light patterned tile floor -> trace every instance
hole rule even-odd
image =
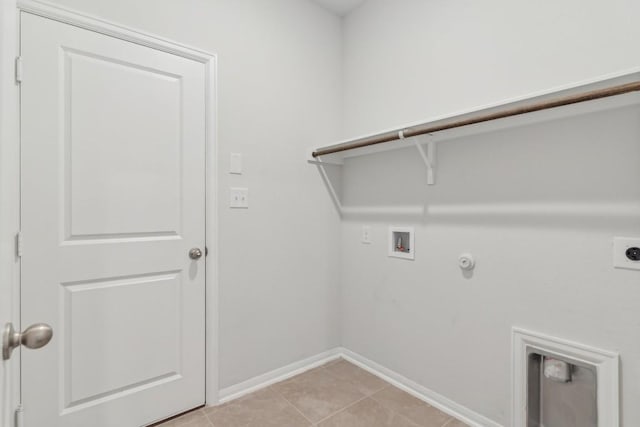
[[[465,424],[344,360],[339,359],[277,384],[217,407],[202,408],[161,424],[156,427],[375,427],[466,427]]]

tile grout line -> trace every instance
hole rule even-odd
[[[385,385],[379,389],[374,391],[369,394],[363,393],[365,396],[357,401],[350,404],[343,408],[320,420],[317,424],[318,424],[338,414],[362,401],[367,398],[372,396],[377,393],[378,393],[392,385],[385,380],[374,375],[374,376],[382,381]],[[338,360],[341,360],[353,365],[352,363],[342,358],[333,361],[322,366],[328,375],[336,379],[349,383],[350,382],[341,377],[337,374],[330,371],[328,367],[334,364],[339,363]],[[378,403],[375,399],[371,399]]]
[[[200,419],[198,418],[193,419],[190,421],[181,421],[182,418],[195,414],[197,412],[201,412],[204,419],[208,422],[210,427],[215,427],[204,411],[202,407],[198,409],[184,414],[176,418],[170,419],[168,426],[175,427],[189,427],[196,424]],[[163,427],[165,423],[157,427]]]
[[[352,407],[368,398],[370,396],[365,395],[365,396],[337,411],[321,419],[315,424],[316,426],[334,416]]]
[[[405,416],[387,407],[379,401],[372,396],[378,393],[383,389],[377,391],[370,396],[374,401],[383,406],[383,407],[407,420],[408,420],[414,424],[419,425]],[[449,418],[441,427],[445,427],[449,424],[455,421],[460,421],[451,415],[444,413],[449,417]],[[397,387],[389,382],[383,378],[371,372],[368,372],[385,382],[389,386]],[[424,403],[433,408],[441,412],[445,413],[444,412],[429,403],[428,403],[421,399],[420,400]],[[349,363],[353,364],[351,361],[344,359]]]
[[[206,419],[207,419],[209,423],[212,427],[216,427],[215,425],[207,413],[208,412],[203,411],[204,414]]]
[[[399,416],[405,420],[419,427],[419,425],[404,415],[388,407],[373,397],[376,394],[389,387],[394,386],[386,380],[370,372],[368,373],[383,381],[386,385],[367,396],[372,398],[372,400],[379,404],[390,412]],[[323,369],[330,375],[338,379],[342,379],[336,374],[331,372],[328,367],[339,362],[341,360],[353,365],[353,363],[341,357],[319,367]],[[448,414],[446,414],[449,418],[439,427],[445,427],[458,419]],[[326,419],[338,414],[351,406],[350,405],[323,419],[319,422],[325,421]],[[423,402],[436,410],[440,410],[429,403]],[[358,403],[359,401],[354,403]]]
[[[320,366],[320,367],[326,374],[335,379],[342,380],[338,376],[332,373],[327,368],[332,365],[338,363],[344,359],[340,357],[339,358]],[[341,412],[351,406],[351,404],[325,417],[314,423],[313,421],[309,420],[311,422],[312,426],[316,426],[327,419]],[[359,401],[352,403],[354,404],[359,402],[364,399],[357,400]]]
[[[417,423],[413,421],[413,420],[402,414],[388,407],[377,400],[373,398],[371,399],[378,404],[384,409],[388,411],[392,414],[394,414],[404,420],[417,427],[422,427]],[[439,427],[445,427],[445,425],[443,425]],[[444,423],[446,424],[449,420],[448,420]]]
[[[417,427],[420,427],[420,425],[411,419],[406,416],[388,408],[378,402],[378,403],[390,412],[401,418]],[[444,424],[443,426],[440,427],[444,427]]]
[[[392,384],[379,377],[385,385],[381,388],[370,393],[362,392],[363,396],[355,401],[315,422],[306,415],[292,402],[283,394],[274,387],[277,383],[266,387],[265,390],[270,390],[275,396],[279,397],[291,408],[313,427],[315,427],[362,402],[369,398],[390,413],[395,415],[408,422],[415,427],[421,426],[405,415],[389,407],[374,397],[384,390],[394,386]],[[332,378],[349,383],[346,379],[328,369],[332,365],[339,362],[340,360],[344,360],[348,363],[345,359],[340,358],[314,368]],[[199,408],[208,424],[209,427],[215,427],[214,422],[203,408]],[[448,417],[440,427],[446,427],[456,421],[456,418],[446,414]],[[183,426],[188,427],[195,424],[198,420],[193,420]],[[292,380],[301,375],[302,374],[292,377],[281,382]],[[248,427],[252,421],[241,426],[242,427]],[[426,405],[433,407],[431,404]],[[175,427],[182,427],[178,425]]]
[[[341,409],[323,418],[316,422],[314,422],[310,419],[303,413],[291,402],[282,394],[279,392],[272,386],[268,387],[281,397],[302,416],[306,420],[313,426],[317,426],[318,424],[352,406],[368,397],[369,396],[365,396],[357,401],[352,403]],[[326,369],[326,368],[332,364],[345,359],[339,358],[334,360],[323,365],[318,366],[316,369],[324,371],[328,375],[336,379],[341,379]],[[388,383],[383,389],[390,385]],[[293,377],[289,379],[293,379],[297,377]]]
[[[307,421],[313,426],[314,425],[312,421],[303,413],[291,402],[283,396],[282,397],[287,403],[290,407],[291,407],[298,413]]]
[[[385,386],[368,395],[364,393],[364,397],[327,416],[321,419],[316,423],[311,423],[315,426],[340,413],[344,411],[370,397],[374,394],[379,392],[391,386],[391,384],[383,380],[385,384]],[[334,361],[327,364],[322,365],[322,369],[324,369],[328,375],[336,379],[349,383],[349,382],[340,377],[336,374],[332,373],[327,369],[330,365],[334,363],[339,363]],[[345,360],[344,358],[340,360]]]
[[[413,424],[418,427],[420,425],[409,418],[405,415],[392,409],[372,396],[380,392],[378,391],[371,395],[372,400],[374,401],[390,412]],[[445,426],[451,422],[456,419],[447,414],[446,414],[449,418],[439,427],[447,427]],[[440,412],[443,412],[425,402],[424,403]],[[393,387],[393,385],[389,384],[389,387]]]
[[[450,419],[446,422],[445,423],[442,427],[445,427],[458,419],[455,418],[450,416]]]
[[[203,407],[201,410],[205,418],[208,422],[210,426],[211,427],[216,427],[212,420],[209,417],[206,411],[205,411]]]
[[[280,397],[290,406],[297,412],[306,420],[313,426],[314,425],[313,421],[312,421],[304,414],[291,402],[283,395],[281,393],[271,386],[269,388]]]
[[[370,394],[363,393],[363,397],[334,412],[323,418],[314,423],[301,413],[305,418],[312,423],[312,426],[316,426],[325,421],[352,407],[379,392],[387,388],[393,386],[386,381],[381,379],[385,385],[378,390],[375,391]],[[336,374],[331,372],[328,367],[336,363],[340,360],[346,361],[347,363],[351,363],[344,359],[340,358],[335,360],[324,365],[319,366],[318,368],[326,372],[326,374],[335,379],[349,383],[349,382],[345,380]],[[293,407],[297,410],[297,408],[290,402]],[[412,421],[403,416],[406,419],[411,422]],[[286,397],[282,396],[287,401]],[[376,402],[380,404],[377,400]]]

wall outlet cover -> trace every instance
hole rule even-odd
[[[240,153],[231,153],[230,156],[230,166],[229,173],[232,174],[242,174],[242,154]]]
[[[640,251],[640,237],[636,238],[616,237],[615,236],[613,246],[613,261],[615,269],[616,268],[640,270],[640,260],[636,260],[638,257],[638,251]]]
[[[362,230],[361,243],[366,244],[370,244],[372,243],[371,236],[371,227],[366,225],[362,226]]]
[[[230,188],[230,207],[233,208],[247,209],[249,206],[249,201],[248,188]]]

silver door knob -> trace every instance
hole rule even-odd
[[[53,336],[53,331],[50,325],[42,323],[31,325],[23,333],[16,332],[12,323],[8,323],[5,327],[3,338],[3,360],[8,360],[11,356],[12,350],[21,345],[31,349],[38,349],[48,344]]]
[[[197,260],[201,258],[203,254],[201,250],[198,248],[192,248],[189,252],[189,257],[194,260]]]

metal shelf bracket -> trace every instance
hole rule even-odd
[[[320,160],[307,160],[308,163],[316,166],[317,167],[328,190],[335,207],[342,218],[343,208],[341,200],[339,195],[334,186],[334,184],[328,174],[326,168],[327,165],[332,166],[337,166],[341,167],[344,165],[341,163],[337,163]]]
[[[427,185],[435,185],[436,148],[435,141],[429,140],[430,135],[422,136],[414,137],[413,142],[417,149],[423,161],[424,161],[427,172]],[[404,132],[400,130],[399,135],[400,139],[404,139]],[[426,151],[423,145],[426,141]]]

